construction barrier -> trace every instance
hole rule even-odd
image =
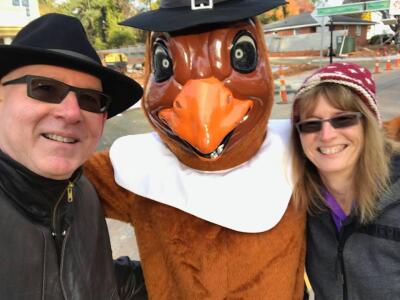
[[[287,104],[288,102],[288,98],[286,89],[286,85],[284,77],[284,73],[282,65],[280,65],[279,68],[280,86],[280,94],[281,104]]]

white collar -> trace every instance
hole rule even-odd
[[[120,138],[114,142],[110,150],[110,158],[114,169],[115,179],[119,185],[136,194],[147,198],[179,209],[200,218],[227,228],[242,232],[262,232],[273,228],[280,220],[285,212],[292,193],[292,188],[290,180],[290,164],[288,152],[288,145],[290,134],[290,120],[269,120],[267,137],[257,154],[249,161],[235,168],[229,170],[216,172],[205,172],[193,169],[183,165],[163,143],[156,133],[125,136]]]

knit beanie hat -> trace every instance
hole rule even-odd
[[[369,70],[356,64],[348,62],[340,62],[331,64],[318,70],[305,80],[295,96],[293,106],[295,106],[300,96],[314,87],[322,83],[328,82],[343,85],[351,89],[356,94],[357,94],[364,103],[376,117],[380,125],[381,123],[381,117],[377,107],[375,83]],[[292,120],[295,120],[296,116],[292,115]]]

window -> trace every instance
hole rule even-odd
[[[26,12],[26,16],[29,17],[30,17],[31,13],[30,12],[30,7],[29,0],[16,0],[19,2],[21,1],[21,4],[24,8],[25,6]]]
[[[357,24],[355,32],[356,36],[361,36],[361,27],[362,26],[358,25]]]

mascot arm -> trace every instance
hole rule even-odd
[[[97,152],[91,156],[89,160],[84,165],[84,174],[94,186],[102,203],[106,217],[120,220],[126,222],[130,222],[129,213],[131,211],[130,206],[136,195],[115,184],[113,168],[109,156],[109,150],[100,152]]]
[[[395,140],[400,141],[400,116],[399,116],[390,120],[383,122],[383,126],[385,129],[389,137],[394,139]]]

